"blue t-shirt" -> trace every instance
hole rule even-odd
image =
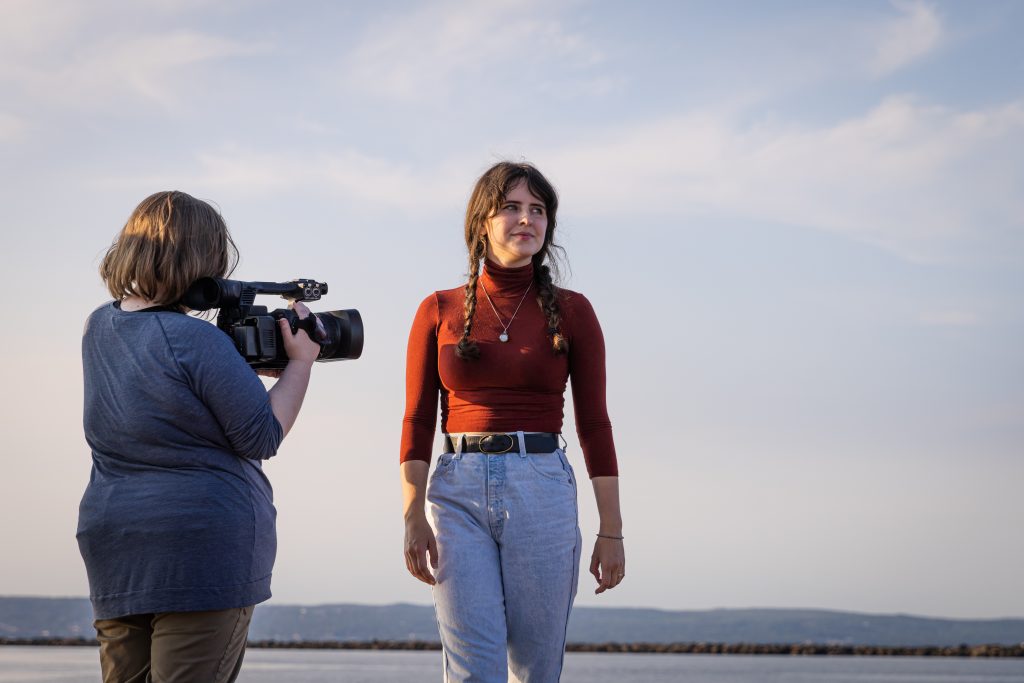
[[[205,321],[172,311],[123,312],[112,301],[91,313],[83,337],[85,437],[92,450],[93,465],[89,483],[81,501],[77,537],[89,578],[90,595],[97,619],[158,612],[219,610],[256,604],[270,598],[270,579],[276,551],[275,515],[271,486],[262,470],[261,460],[274,455],[284,434],[272,411],[267,391],[222,331]]]

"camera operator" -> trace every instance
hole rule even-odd
[[[238,255],[223,218],[207,203],[174,191],[153,194],[138,205],[102,261],[99,272],[114,299],[95,310],[87,321],[83,337],[84,429],[94,459],[90,479],[81,502],[77,537],[88,575],[104,681],[234,681],[240,668],[254,605],[268,599],[276,549],[275,508],[261,461],[274,455],[298,415],[320,346],[301,330],[293,335],[286,320],[279,321],[289,361],[269,393],[223,331],[192,316],[178,303],[187,287],[200,277],[224,277],[237,265]],[[310,311],[296,302],[296,313],[304,319]]]

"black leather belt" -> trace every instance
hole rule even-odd
[[[518,453],[520,449],[518,434],[495,433],[482,435],[468,435],[462,436],[463,442],[462,452],[479,452],[489,454]],[[524,435],[525,447],[525,453],[550,453],[559,448],[558,435],[553,433],[532,433]],[[449,435],[444,436],[444,453],[452,453],[456,451],[455,444]]]

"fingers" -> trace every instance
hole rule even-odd
[[[599,583],[599,587],[596,591],[598,594],[616,587],[624,579],[624,572],[623,572],[616,568],[609,568],[604,571]]]
[[[436,569],[437,565],[437,559],[436,542],[430,538],[426,542],[408,541],[405,554],[407,569],[417,579],[429,585],[436,585],[436,580],[428,567],[428,554],[430,565]]]
[[[292,329],[290,324],[286,318],[282,318],[278,320],[278,325],[280,329],[283,339],[287,339],[293,335]]]
[[[296,312],[300,320],[309,317],[312,313],[304,303],[291,301],[288,306]],[[321,318],[315,318],[316,326],[315,333],[310,337],[314,337],[318,341],[324,341],[327,337],[327,333]]]
[[[614,588],[620,584],[625,577],[624,570],[619,566],[610,566],[608,567],[603,567],[600,576],[596,576],[598,583],[598,587],[595,591],[595,594],[600,594],[606,591]]]
[[[304,333],[305,331],[301,329],[293,332],[290,324],[288,320],[284,318],[278,319],[278,325],[282,335],[282,339],[285,340],[291,339],[300,333]],[[287,352],[289,342],[285,341],[285,347]]]
[[[608,568],[602,566],[601,576],[598,580],[598,587],[595,591],[595,594],[600,594],[612,587],[612,574],[606,569]]]
[[[432,586],[435,582],[426,565],[426,553],[425,549],[413,548],[407,551],[406,556],[407,567],[412,575],[419,580]]]
[[[595,550],[595,554],[592,556],[589,571],[594,577],[598,584],[598,588],[595,590],[595,594],[600,594],[606,590],[604,579],[602,575],[602,567],[600,558]]]
[[[625,559],[621,541],[603,542],[601,538],[597,540],[591,562],[591,572],[599,584],[594,594],[599,594],[618,586],[625,577]]]
[[[302,334],[309,338],[308,332],[301,328],[293,332],[291,325],[286,318],[282,318],[277,321],[283,335],[287,335],[287,337],[294,337]],[[301,319],[304,316],[300,316]]]
[[[602,567],[600,587],[597,592],[602,593],[609,590],[621,584],[626,577],[626,567],[625,563],[612,561]]]
[[[321,350],[320,345],[309,337],[305,330],[300,329],[293,335],[289,322],[282,318],[279,322],[285,352],[289,359],[307,361],[311,363],[317,359]]]
[[[433,585],[437,582],[426,567],[426,554],[425,550],[414,549],[406,551],[406,562],[407,568],[411,575],[421,581],[429,585]]]

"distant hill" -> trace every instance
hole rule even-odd
[[[674,611],[650,609],[577,607],[573,610],[568,641],[580,643],[624,642],[813,643],[895,646],[944,646],[986,644],[1016,645],[1024,642],[1024,619],[975,620],[926,618],[903,615],[880,615],[822,610],[764,609],[723,609],[699,611]],[[439,638],[432,607],[404,604],[378,606],[349,604],[303,606],[270,604],[257,608],[250,631],[251,640],[420,640],[435,641]],[[74,598],[0,597],[0,637],[16,638],[93,636],[92,617],[88,599]]]

